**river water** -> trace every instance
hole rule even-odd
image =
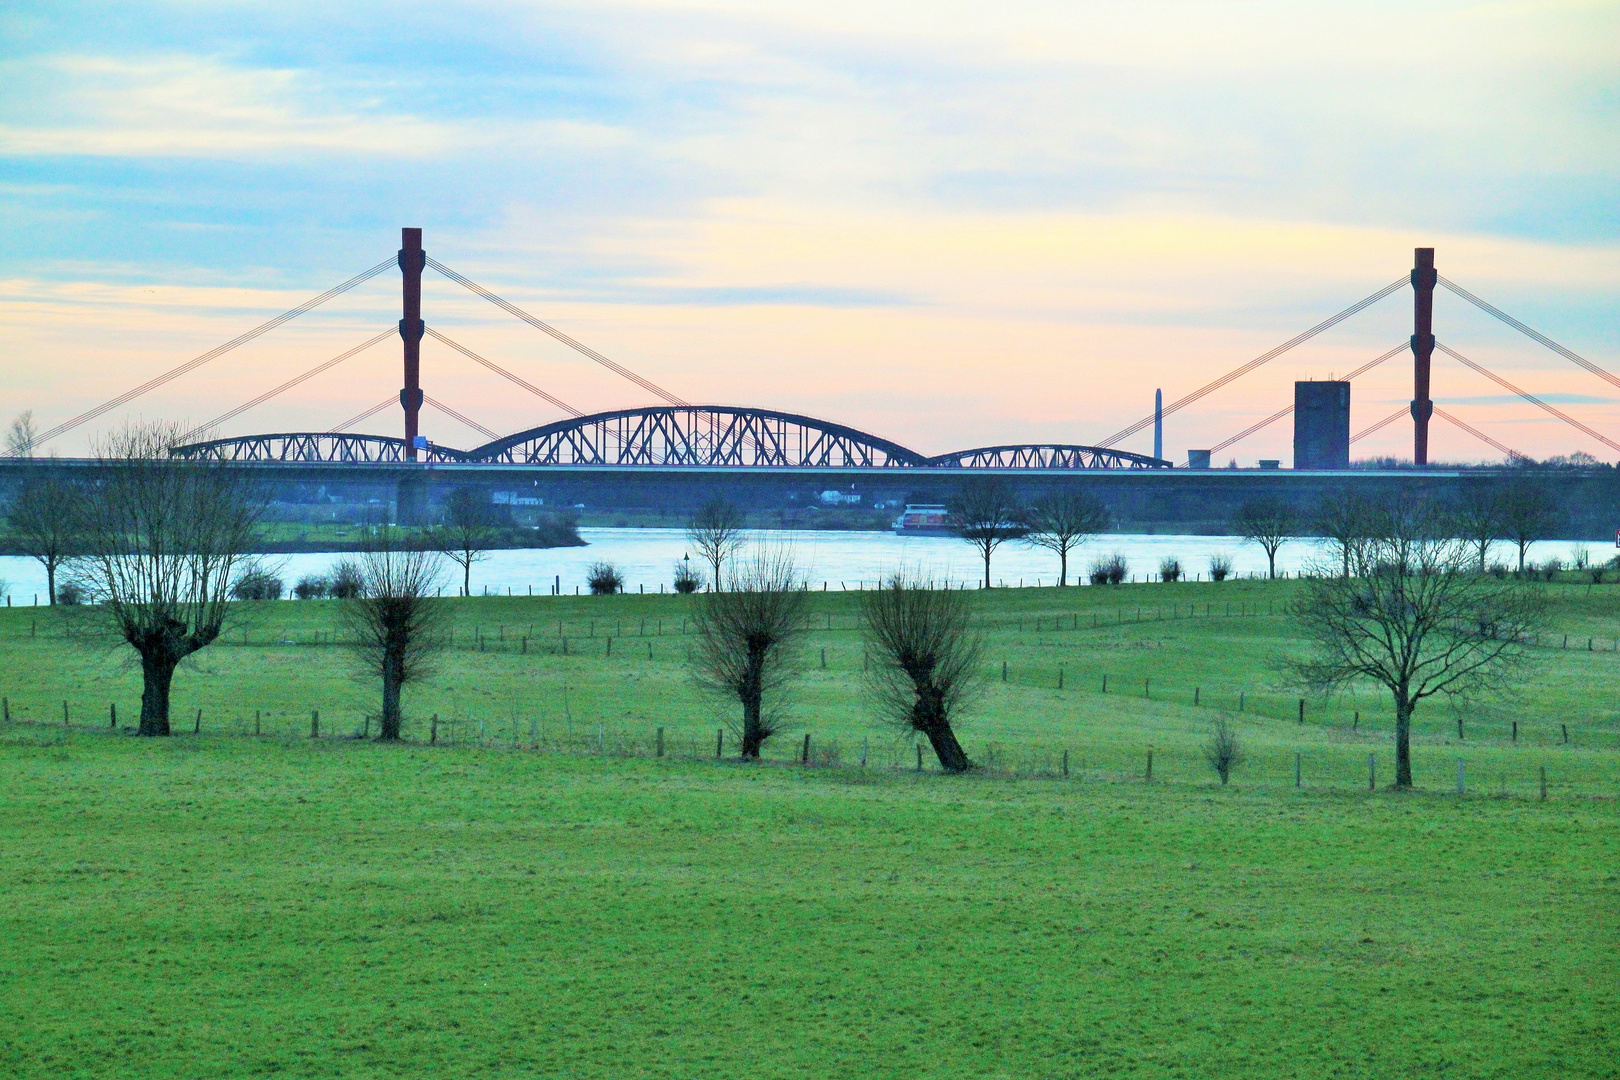
[[[629,592],[669,590],[676,562],[691,553],[694,566],[708,572],[680,529],[581,528],[587,547],[490,552],[472,568],[473,593],[546,595],[557,582],[564,593],[584,592],[587,565],[600,560],[618,565]],[[802,575],[813,585],[830,590],[868,588],[897,569],[919,572],[932,579],[973,586],[983,578],[978,552],[964,541],[948,537],[897,536],[889,532],[757,531],[747,534],[743,553],[760,544],[786,545]],[[1265,574],[1267,564],[1262,549],[1237,537],[1178,535],[1109,534],[1093,538],[1069,558],[1071,583],[1096,559],[1118,553],[1128,561],[1134,580],[1156,579],[1161,559],[1177,557],[1186,576],[1208,579],[1209,559],[1218,553],[1230,557],[1236,575]],[[1049,586],[1056,583],[1058,561],[1053,553],[1015,541],[1001,545],[992,559],[992,578],[998,586]],[[0,579],[13,604],[31,604],[45,589],[44,571],[34,559],[0,556]],[[265,557],[290,588],[304,574],[326,574],[343,554],[310,553]],[[1598,562],[1615,553],[1599,544],[1568,541],[1544,541],[1531,546],[1530,558],[1538,562],[1555,556],[1568,562],[1576,549],[1587,548]],[[1278,569],[1292,574],[1323,556],[1316,541],[1287,542],[1279,552]],[[446,562],[443,576],[447,594],[460,585],[460,567]],[[1510,562],[1517,557],[1509,544],[1495,546],[1492,560]]]

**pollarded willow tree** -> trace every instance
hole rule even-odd
[[[1311,654],[1293,665],[1302,682],[1323,692],[1370,680],[1390,691],[1395,713],[1396,789],[1412,787],[1410,742],[1413,714],[1423,700],[1438,695],[1464,699],[1507,690],[1518,667],[1525,661],[1544,612],[1544,595],[1531,583],[1475,572],[1472,544],[1452,535],[1452,525],[1438,508],[1419,502],[1401,501],[1378,508],[1369,519],[1368,538],[1358,550],[1347,577],[1328,572],[1308,578],[1296,595],[1293,610],[1313,648]]]
[[[241,473],[220,464],[174,459],[168,453],[186,431],[180,424],[131,425],[106,437],[98,446],[97,464],[85,486],[69,575],[84,586],[99,615],[137,654],[143,680],[139,735],[168,736],[171,685],[178,665],[219,638],[235,610],[229,597],[235,577],[247,564],[264,502]]]
[[[757,760],[766,741],[780,729],[780,708],[775,695],[798,675],[792,660],[808,627],[808,597],[789,551],[763,547],[739,568],[734,568],[723,590],[716,589],[701,596],[694,619],[696,635],[691,657],[700,684],[741,704],[741,723],[734,726],[740,738],[740,756]]]
[[[79,483],[60,479],[48,472],[42,470],[26,478],[14,497],[7,515],[7,529],[11,542],[40,563],[46,574],[48,603],[54,605],[57,601],[58,575],[78,542],[78,517],[82,508],[83,492]]]
[[[897,728],[927,737],[943,770],[962,773],[974,767],[955,734],[954,723],[981,684],[978,678],[985,642],[973,622],[970,598],[964,591],[933,588],[919,576],[896,572],[877,590],[861,594],[863,636],[873,664],[868,675],[881,716]]]
[[[444,601],[437,598],[440,585],[440,553],[404,543],[386,530],[373,539],[358,561],[358,587],[344,601],[342,612],[348,639],[362,673],[381,679],[380,740],[399,740],[403,729],[402,690],[406,684],[431,675],[431,657],[445,646]]]
[[[1295,535],[1300,521],[1291,506],[1277,498],[1265,497],[1245,502],[1239,509],[1232,522],[1234,531],[1245,539],[1262,547],[1268,558],[1268,577],[1276,579],[1276,555],[1282,544]]]

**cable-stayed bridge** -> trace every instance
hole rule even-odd
[[[1166,458],[1120,450],[1118,444],[1203,399],[1389,297],[1410,288],[1413,300],[1413,335],[1349,372],[1348,382],[1405,353],[1413,360],[1412,402],[1349,436],[1352,444],[1398,421],[1411,420],[1414,464],[1428,466],[1430,421],[1438,417],[1511,459],[1513,448],[1467,421],[1433,404],[1430,374],[1435,351],[1502,387],[1608,449],[1620,452],[1620,443],[1499,375],[1434,336],[1433,291],[1442,287],[1618,389],[1620,378],[1444,277],[1435,270],[1433,249],[1416,249],[1413,270],[1330,317],[1093,444],[1014,444],[923,455],[891,440],[825,419],[767,408],[690,403],[426,254],[420,228],[405,228],[398,254],[200,355],[40,433],[36,445],[42,447],[394,269],[401,274],[400,322],[199,425],[174,451],[178,456],[260,464],[411,466],[493,465],[506,467],[899,470],[1009,470],[1051,472],[1172,469],[1176,465]],[[627,381],[658,404],[586,414],[542,387],[454,340],[422,319],[422,278],[430,269]],[[395,338],[401,343],[402,387],[371,407],[326,430],[215,437],[214,433],[262,404]],[[563,416],[524,430],[502,436],[454,406],[426,394],[421,377],[421,342],[427,336],[538,399],[546,410]],[[425,406],[486,435],[487,442],[467,449],[438,445],[420,435],[420,413]],[[1219,453],[1295,412],[1289,404],[1211,446],[1205,455]],[[397,407],[401,435],[363,434],[350,430]]]

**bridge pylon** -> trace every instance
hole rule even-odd
[[[1431,361],[1436,342],[1432,324],[1434,288],[1437,282],[1433,248],[1416,248],[1411,280],[1414,292],[1414,329],[1410,344],[1414,355],[1414,394],[1410,408],[1414,423],[1414,465],[1419,468],[1426,468],[1428,461],[1428,429],[1434,406],[1430,396]]]
[[[403,386],[400,392],[400,400],[404,413],[404,433],[406,458],[411,461],[418,460],[419,440],[419,416],[424,397],[420,382],[420,348],[425,329],[421,314],[421,286],[426,257],[422,244],[422,228],[405,227],[401,229],[402,243],[398,258],[402,276],[402,317],[398,326],[403,345]]]

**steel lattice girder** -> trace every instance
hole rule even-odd
[[[926,464],[935,467],[1081,470],[1086,469],[1118,469],[1171,468],[1172,461],[1115,449],[1072,444],[1020,444],[989,447],[953,452],[928,459]]]
[[[657,406],[611,411],[559,421],[510,435],[465,452],[432,444],[420,456],[425,461],[545,465],[867,468],[907,467],[1070,470],[1169,468],[1170,461],[1114,449],[1070,444],[1028,444],[985,447],[926,457],[894,442],[848,427],[802,415],[765,409],[718,406]],[[176,457],[243,462],[310,462],[391,463],[407,461],[403,438],[345,433],[282,433],[220,439],[178,447],[173,452]]]

